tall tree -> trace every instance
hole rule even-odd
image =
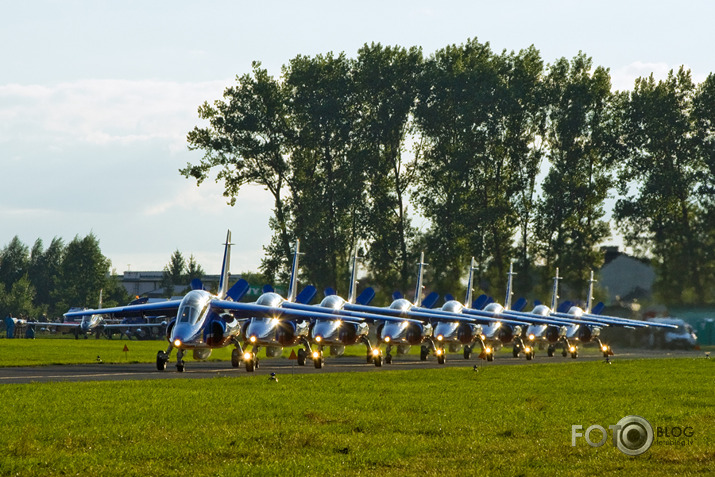
[[[5,248],[0,251],[0,280],[5,286],[7,290],[11,290],[14,283],[28,273],[30,261],[29,252],[29,248],[16,235]]]
[[[562,57],[549,67],[546,83],[549,104],[547,130],[545,138],[550,168],[542,185],[542,194],[535,223],[535,256],[541,259],[545,265],[541,283],[546,284],[555,267],[559,267],[566,286],[578,294],[585,288],[590,270],[600,266],[603,258],[597,247],[611,233],[605,217],[604,203],[614,182],[610,173],[620,150],[617,146],[617,109],[613,107],[610,76],[607,70],[601,67],[593,68],[592,59],[580,52],[571,62]]]
[[[384,288],[398,286],[403,291],[412,280],[414,255],[411,248],[415,233],[408,215],[407,191],[415,183],[415,155],[409,155],[406,143],[407,139],[415,139],[411,118],[416,99],[418,78],[422,62],[421,50],[417,48],[385,47],[374,43],[360,48],[354,68],[356,99],[359,109],[354,128],[356,146],[355,159],[364,170],[366,183],[365,198],[358,211],[364,226],[364,236],[367,247],[367,265],[373,276],[372,283]]]
[[[698,227],[698,216],[702,213],[697,196],[704,163],[698,153],[698,137],[695,131],[693,117],[693,101],[695,89],[690,72],[681,67],[677,73],[671,71],[666,80],[656,82],[653,76],[637,79],[626,106],[626,143],[630,157],[620,172],[620,191],[623,196],[616,204],[614,215],[628,245],[653,258],[657,274],[655,289],[657,295],[668,304],[677,303],[702,303],[706,301],[701,265],[705,259]]]
[[[515,254],[514,239],[520,219],[528,223],[531,210],[530,175],[538,165],[540,156],[534,144],[539,130],[543,99],[539,91],[543,66],[538,51],[532,48],[516,53],[495,55],[488,45],[474,39],[461,46],[451,46],[437,52],[426,64],[415,116],[426,145],[420,167],[420,184],[415,197],[423,213],[432,222],[424,240],[434,263],[435,284],[446,291],[457,288],[472,255],[478,262],[477,282],[497,293],[502,293],[509,262]]]
[[[198,164],[189,164],[179,171],[185,176],[196,178],[198,186],[208,178],[213,169],[219,169],[215,180],[224,182],[224,196],[229,199],[229,204],[234,205],[241,187],[247,184],[257,184],[266,188],[274,198],[274,211],[269,223],[275,234],[268,250],[268,257],[263,263],[264,272],[271,278],[285,268],[285,264],[290,262],[292,236],[290,221],[290,213],[284,196],[290,171],[288,159],[290,152],[286,141],[293,135],[288,123],[287,96],[282,84],[274,79],[258,62],[253,62],[253,72],[237,78],[237,85],[226,88],[222,100],[217,100],[212,105],[206,102],[199,108],[199,118],[209,122],[208,127],[195,127],[188,135],[189,150],[204,150],[204,156]]]
[[[694,101],[694,116],[698,154],[704,162],[701,185],[698,191],[699,199],[703,210],[699,218],[703,248],[702,279],[706,301],[715,302],[715,74],[711,73],[697,89]]]
[[[182,285],[186,285],[185,277],[186,279],[186,261],[180,251],[177,249],[172,255],[168,264],[164,268],[161,285],[164,290],[164,294],[169,297],[173,295],[175,286]]]
[[[284,82],[288,92],[291,122],[294,133],[292,141],[292,177],[289,183],[294,234],[303,241],[305,254],[303,274],[311,283],[321,288],[348,282],[348,260],[353,246],[362,235],[357,213],[363,197],[364,171],[359,162],[354,160],[353,133],[357,110],[352,75],[352,62],[343,54],[335,55],[331,53],[313,57],[297,56],[284,70]]]
[[[109,279],[109,273],[111,262],[102,254],[99,244],[99,240],[91,233],[85,237],[80,239],[78,235],[67,245],[62,262],[60,281],[54,292],[58,310],[65,310],[70,307],[97,307],[100,293],[106,286]]]

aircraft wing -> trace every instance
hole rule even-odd
[[[168,324],[166,321],[158,323],[129,323],[121,324],[122,323],[115,324],[106,324],[102,325],[102,329],[117,329],[140,328],[153,328],[164,327]]]
[[[290,302],[283,302],[282,307],[296,310],[300,310],[312,313],[315,318],[317,314],[322,316],[327,315],[338,315],[337,319],[345,319],[359,321],[373,322],[378,321],[407,321],[417,323],[423,323],[423,320],[414,319],[406,314],[401,314],[385,315],[377,313],[370,313],[358,311],[342,309],[336,309],[314,305],[306,305]]]
[[[349,311],[357,311],[375,314],[398,317],[415,319],[423,322],[449,321],[452,322],[457,321],[471,323],[492,323],[498,321],[509,324],[518,325],[527,325],[527,322],[513,319],[498,317],[491,313],[486,312],[482,315],[469,316],[465,314],[432,309],[415,308],[407,310],[402,310],[390,308],[359,305],[346,303],[344,308]]]
[[[44,322],[28,321],[26,325],[33,326],[38,326],[47,328],[51,327],[68,328],[77,328],[80,326],[80,322],[69,322],[61,323],[63,322],[58,323],[52,322]]]
[[[357,321],[371,321],[389,319],[397,320],[396,318],[388,317],[366,313],[352,312],[345,310],[339,310],[313,305],[305,305],[298,303],[284,301],[280,307],[271,307],[269,306],[243,303],[229,302],[221,300],[212,300],[212,307],[216,309],[230,312],[235,315],[246,318],[260,316],[264,317],[285,318],[296,318],[309,319],[329,317],[336,319],[345,319]],[[407,318],[399,318],[403,321]],[[417,321],[411,320],[407,319],[407,321]]]
[[[104,315],[109,314],[116,316],[138,316],[150,314],[159,315],[175,315],[182,300],[167,300],[167,301],[134,305],[129,305],[91,310],[84,310],[65,313],[64,316],[69,317],[76,317],[100,314]]]
[[[639,328],[644,328],[652,326],[658,326],[668,328],[676,328],[678,326],[653,323],[637,320],[607,316],[603,315],[583,314],[580,318],[564,313],[553,313],[552,316],[575,319],[578,322],[582,322],[581,319],[598,323],[602,325],[613,326],[619,326]]]

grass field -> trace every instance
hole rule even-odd
[[[715,458],[715,398],[713,394],[714,359],[617,360],[613,363],[566,361],[556,363],[485,367],[478,372],[466,368],[286,376],[273,383],[264,376],[209,379],[0,385],[0,398],[5,405],[0,446],[0,475],[424,475],[711,475]],[[687,445],[663,445],[657,441],[644,455],[627,457],[610,444],[594,449],[582,439],[571,447],[571,426],[599,424],[606,428],[630,414],[643,416],[655,427],[692,427],[695,433]]]

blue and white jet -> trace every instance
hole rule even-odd
[[[176,367],[178,372],[183,372],[185,368],[184,358],[186,351],[192,351],[195,359],[207,359],[213,349],[234,345],[231,361],[233,367],[238,367],[243,356],[242,348],[238,339],[244,321],[253,317],[260,317],[266,320],[277,320],[288,317],[298,319],[310,320],[313,314],[299,310],[291,310],[280,307],[280,303],[270,303],[258,302],[249,304],[237,302],[248,289],[248,284],[243,280],[239,280],[230,290],[228,286],[231,242],[231,234],[230,229],[227,234],[218,291],[216,295],[205,290],[196,288],[190,291],[180,300],[172,300],[158,303],[144,304],[68,313],[68,316],[87,316],[93,314],[111,314],[115,316],[168,315],[176,315],[167,325],[168,349],[157,352],[156,365],[158,370],[164,370],[171,354],[172,350],[176,349]]]

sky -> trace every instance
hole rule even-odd
[[[596,2],[558,1],[429,1],[425,0],[340,2],[332,1],[100,1],[0,0],[0,229],[0,250],[16,236],[30,247],[40,237],[46,248],[55,236],[66,242],[94,233],[117,274],[129,270],[162,270],[176,249],[187,257],[193,254],[207,273],[218,273],[227,229],[233,232],[232,272],[256,271],[271,234],[267,224],[273,206],[269,193],[254,185],[241,189],[235,207],[227,204],[222,185],[210,180],[197,187],[195,180],[185,178],[177,171],[188,163],[198,163],[204,153],[187,149],[186,134],[196,126],[203,126],[196,109],[205,101],[216,101],[237,76],[250,72],[252,61],[260,61],[274,77],[294,56],[344,52],[351,58],[364,43],[422,47],[424,55],[471,38],[490,43],[494,52],[515,51],[534,45],[547,63],[583,52],[592,57],[594,64],[610,68],[614,90],[631,89],[635,78],[653,73],[656,79],[665,79],[669,70],[685,65],[699,83],[715,70],[714,3],[709,1],[605,0]]]

